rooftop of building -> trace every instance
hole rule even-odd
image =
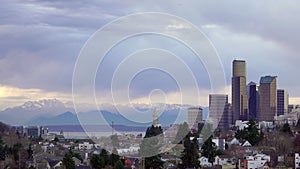
[[[276,80],[277,76],[263,76],[262,78],[261,76],[260,83],[260,84],[267,83],[272,83],[275,78]]]
[[[245,60],[235,59],[234,58],[233,62],[247,62]]]
[[[188,108],[188,110],[204,110],[200,107],[190,107],[192,108]]]
[[[258,85],[254,82],[252,81],[248,83],[248,86],[251,86],[256,85],[254,86]]]

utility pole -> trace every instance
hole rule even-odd
[[[18,163],[19,167],[18,165],[19,169],[20,169],[20,149],[18,152],[19,160],[18,158]]]
[[[114,121],[112,121],[112,136],[114,133]]]

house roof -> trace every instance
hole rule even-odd
[[[252,146],[247,140],[243,142],[242,145],[243,147]]]
[[[251,86],[256,85],[254,86],[258,85],[254,82],[252,80],[249,84],[248,82],[248,86]]]
[[[62,161],[52,160],[47,162],[49,163],[49,165],[51,168],[55,166],[56,165]]]
[[[78,165],[80,166],[76,166],[75,169],[91,169],[91,167],[90,166],[82,165]]]

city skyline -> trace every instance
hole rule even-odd
[[[178,0],[171,4],[167,2],[157,2],[155,6],[147,5],[137,1],[133,3],[120,2],[116,4],[102,1],[90,2],[83,5],[78,1],[74,1],[72,5],[64,2],[36,1],[25,2],[19,1],[4,1],[1,9],[0,32],[1,45],[0,52],[0,75],[1,79],[0,88],[1,110],[10,107],[20,105],[26,101],[50,98],[56,98],[65,102],[72,101],[72,75],[77,57],[84,44],[93,33],[106,24],[120,17],[138,12],[158,12],[169,13],[184,18],[198,27],[209,39],[215,47],[219,55],[220,61],[224,69],[226,84],[225,91],[231,101],[231,62],[235,59],[242,59],[247,61],[247,84],[251,81],[258,83],[260,77],[267,75],[278,75],[278,88],[282,88],[288,91],[290,95],[290,104],[300,104],[300,89],[298,85],[300,76],[296,72],[298,71],[299,55],[298,42],[300,38],[297,33],[300,26],[296,19],[299,12],[299,2],[288,3],[284,2],[261,2],[261,7],[257,6],[255,2],[247,2],[247,5],[238,3],[233,7],[229,4],[234,2],[217,2],[222,6],[226,7],[214,12],[215,2],[203,2],[193,1],[188,4]],[[118,57],[121,51],[128,55],[133,52],[133,44],[140,44],[138,49],[150,46],[142,45],[160,41],[155,47],[167,49],[176,48],[177,55],[186,62],[196,76],[196,80],[199,84],[200,100],[201,106],[208,106],[208,96],[211,92],[208,75],[202,62],[196,61],[179,43],[155,37],[141,37],[118,47],[120,52],[113,52],[107,56],[114,59],[107,61],[107,67],[102,68],[109,73],[104,74],[99,71],[99,77],[96,81],[101,98],[98,96],[99,102],[112,102],[109,96],[109,91],[106,84],[101,84],[102,76],[105,82],[111,76],[112,72],[111,68],[123,59]],[[155,71],[148,71],[135,79],[129,92],[133,102],[140,103],[150,103],[149,92],[160,85],[167,98],[168,103],[178,103],[179,92],[178,88],[170,77]],[[153,95],[153,99],[164,102],[164,96],[159,91]],[[179,22],[169,26],[178,29],[185,29]],[[189,93],[188,103],[195,104],[193,93]],[[82,102],[93,102],[81,92]],[[240,10],[233,10],[237,7],[246,12],[238,16]],[[145,79],[149,79],[149,85],[144,85]],[[123,31],[122,26],[120,29],[111,31]],[[189,90],[189,85],[183,87]],[[161,82],[161,83],[154,83],[150,81]]]

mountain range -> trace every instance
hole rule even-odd
[[[62,102],[56,99],[49,99],[47,100],[31,101],[27,102],[20,106],[6,109],[0,112],[0,119],[4,122],[13,125],[78,125],[82,124],[87,125],[102,125],[114,123],[115,125],[138,126],[149,126],[152,122],[152,112],[156,111],[158,115],[159,123],[165,126],[175,123],[182,123],[183,121],[187,121],[187,109],[194,106],[189,105],[169,104],[163,104],[149,105],[145,104],[123,105],[113,105],[107,104],[99,106],[101,110],[92,110],[74,113],[74,109],[68,106]],[[208,115],[208,108],[203,107],[203,118],[206,119]]]

